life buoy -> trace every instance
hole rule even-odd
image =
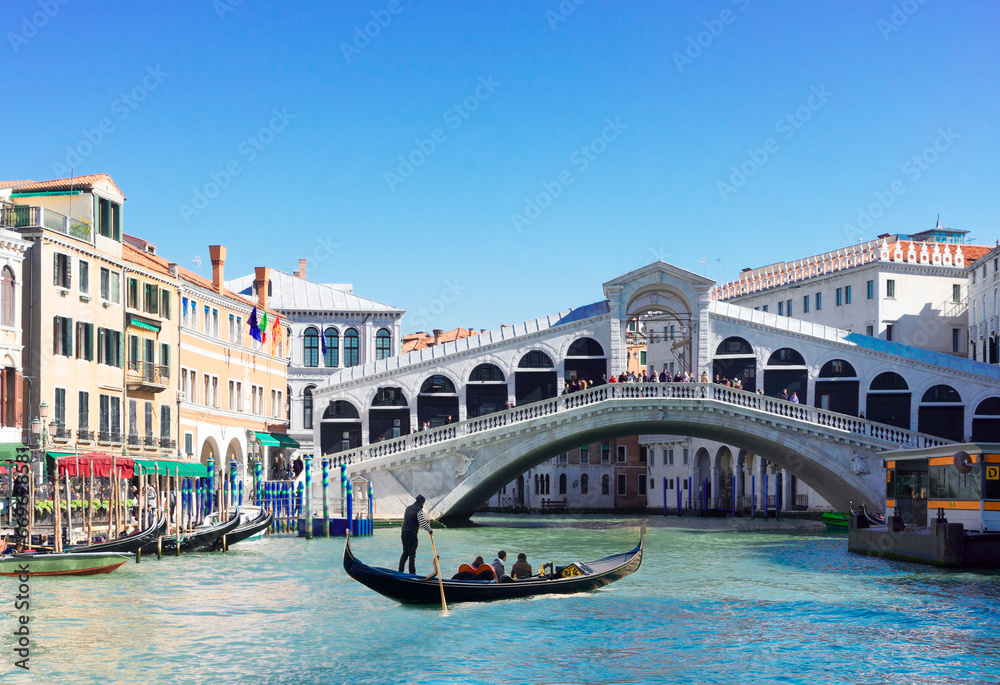
[[[967,474],[971,472],[973,467],[970,455],[964,451],[957,451],[954,456],[954,465],[956,470],[961,474]]]

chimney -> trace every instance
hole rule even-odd
[[[307,260],[306,258],[299,258],[299,269],[293,275],[300,278],[304,279],[306,278]]]
[[[172,277],[177,278],[179,274],[179,269],[178,264],[174,262],[168,263],[168,268],[169,272]]]
[[[433,344],[437,346],[440,342],[441,335],[443,334],[443,329],[434,329],[433,332],[434,340]]]
[[[213,275],[212,280],[214,289],[221,293],[224,286],[224,268],[226,253],[226,248],[221,245],[210,245],[209,248],[213,271]]]
[[[269,289],[269,267],[255,267],[255,288],[257,292],[257,298],[258,306],[263,309],[267,309]]]

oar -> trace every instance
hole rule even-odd
[[[436,546],[434,542],[433,534],[430,535],[432,546],[432,550],[434,554],[435,564],[437,571],[438,578],[441,597],[442,610],[447,612],[447,608],[440,565],[440,561],[436,550]]]

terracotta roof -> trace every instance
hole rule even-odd
[[[35,182],[29,179],[27,180],[0,181],[0,188],[11,188]]]
[[[101,173],[60,179],[56,179],[38,182],[31,181],[17,187],[16,192],[43,192],[92,188],[94,184],[106,180],[124,197],[122,191],[107,173]]]
[[[425,332],[419,332],[405,335],[403,338],[401,352],[404,354],[413,351],[427,348],[439,344],[449,342],[479,334],[479,332],[473,329],[465,329],[460,327],[449,331],[445,332],[440,335],[436,343],[433,335]]]
[[[167,263],[159,257],[141,251],[124,242],[122,245],[122,256],[124,260],[141,266],[155,272],[172,277]]]

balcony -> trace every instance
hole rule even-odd
[[[143,439],[143,446],[146,448],[157,449],[159,446],[159,439],[151,435],[146,435]]]
[[[129,434],[127,437],[127,442],[128,446],[133,447],[138,447],[140,444],[140,436],[137,434]]]
[[[159,444],[160,448],[171,451],[176,448],[176,443],[173,439],[165,437],[161,437],[159,440]]]
[[[121,444],[123,441],[123,437],[121,433],[116,432],[98,431],[98,442],[107,444],[108,443],[112,443]]]
[[[126,374],[126,382],[129,390],[137,391],[160,392],[168,387],[170,380],[169,366],[159,365],[143,361],[129,361]]]
[[[78,429],[77,433],[78,437],[78,442],[91,442],[94,440],[95,434],[94,432],[89,430],[83,429]]]
[[[0,210],[0,227],[14,229],[39,227],[49,229],[88,243],[92,243],[92,226],[88,224],[42,207],[18,206],[3,206]]]
[[[66,442],[72,439],[72,430],[61,426],[50,432],[50,438],[56,442]]]

